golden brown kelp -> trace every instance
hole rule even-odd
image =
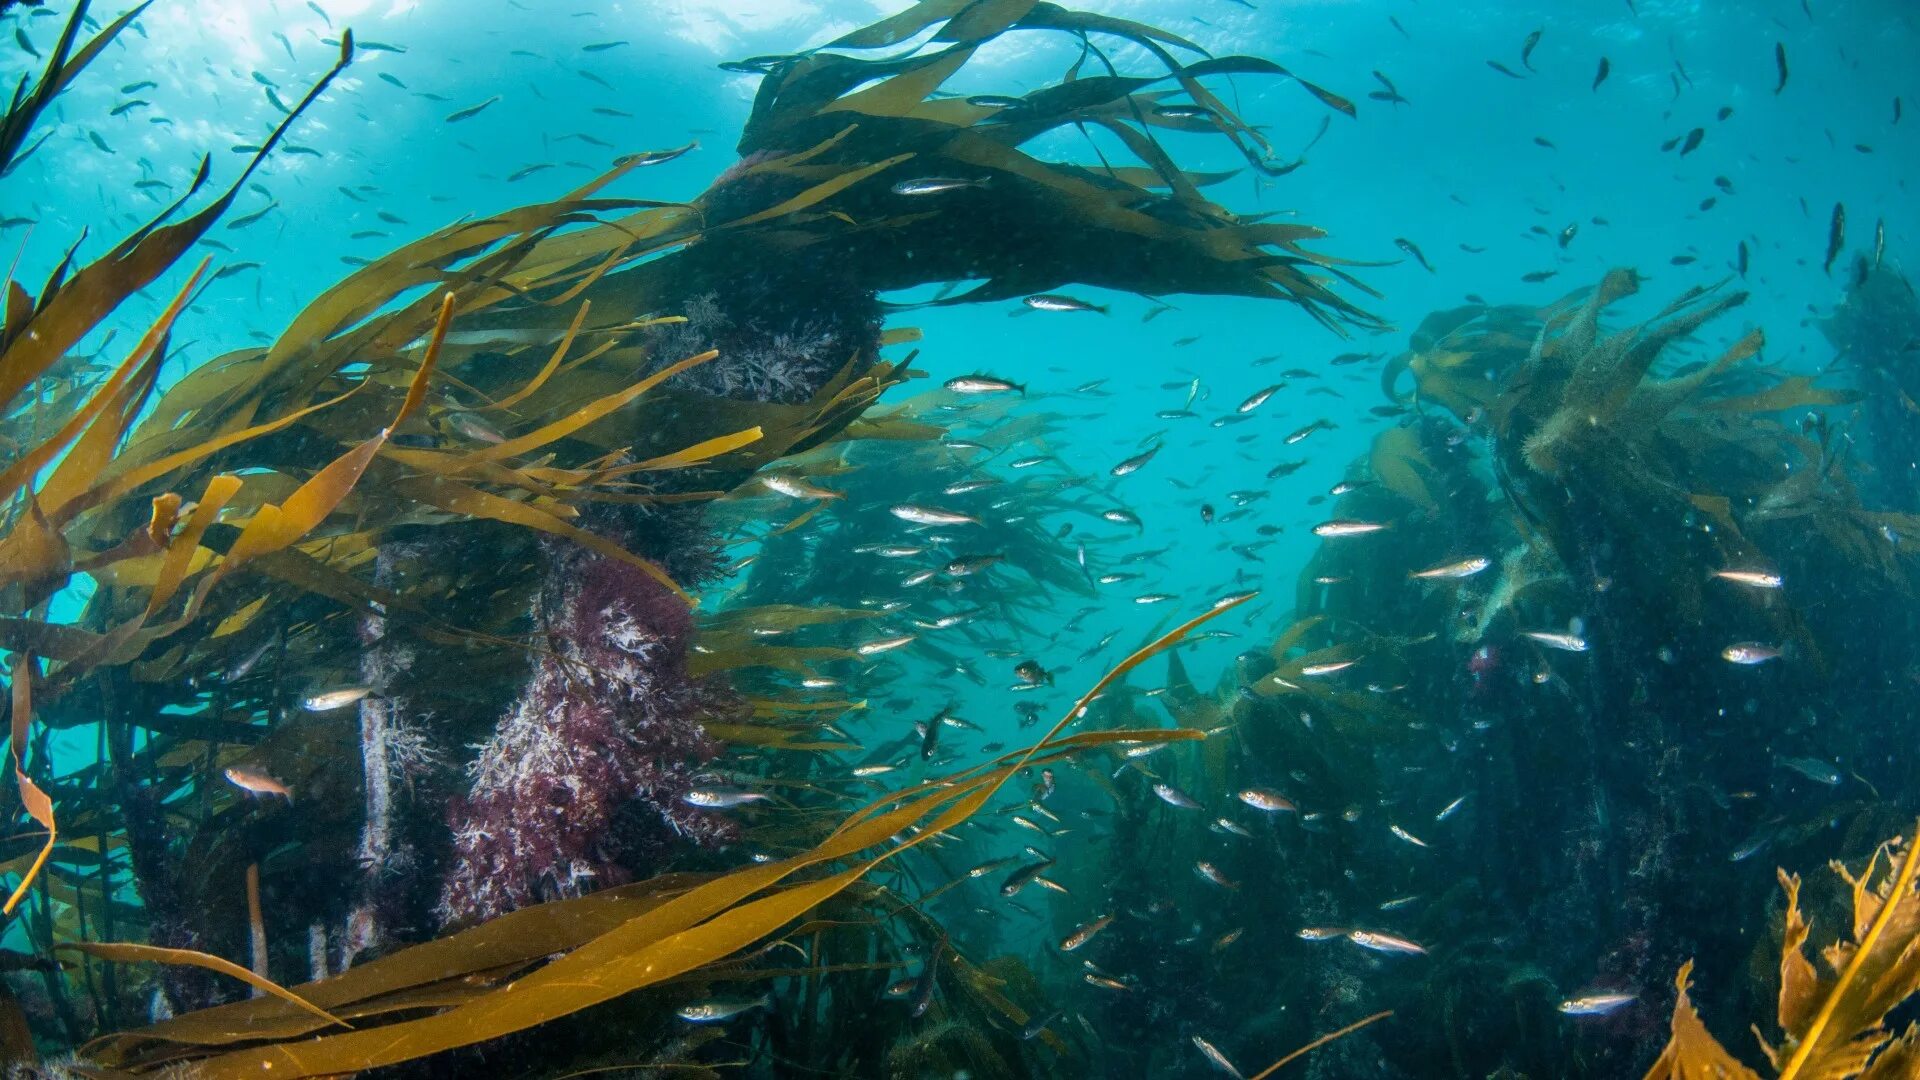
[[[1785,898],[1781,930],[1776,1021],[1780,1032],[1777,1043],[1754,1030],[1777,1080],[1808,1077],[1892,1080],[1920,1072],[1920,1026],[1910,1024],[1899,1034],[1888,1025],[1888,1016],[1920,992],[1920,893],[1915,886],[1915,871],[1920,864],[1912,839],[1881,846],[1855,878],[1837,861],[1832,867],[1850,889],[1840,935],[1821,951],[1819,965],[1804,953],[1814,928],[1800,910],[1801,878],[1778,871]],[[1724,1048],[1707,1030],[1688,998],[1692,962],[1680,967],[1671,1041],[1646,1076],[1652,1080],[1710,1075],[1757,1080],[1761,1076]]]

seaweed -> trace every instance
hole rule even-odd
[[[37,949],[74,952],[78,967],[39,972],[64,1036],[100,1072],[324,1075],[426,1059],[448,1069],[542,1031],[582,1031],[581,1057],[712,1066],[708,1039],[675,1034],[669,1009],[716,980],[761,979],[851,1025],[853,1001],[912,943],[941,960],[937,1013],[853,1048],[756,1020],[757,1050],[873,1071],[893,1052],[1011,1076],[1067,1041],[1010,1037],[1045,1001],[1014,962],[965,957],[938,923],[868,877],[882,871],[913,887],[921,864],[897,859],[966,824],[1014,776],[1100,747],[1196,740],[1197,731],[1119,726],[1061,736],[1119,676],[1226,608],[1203,615],[1131,655],[1029,750],[883,797],[852,813],[834,721],[858,702],[797,692],[789,677],[857,658],[876,617],[830,581],[872,522],[851,508],[799,509],[760,477],[859,478],[874,493],[990,479],[985,467],[940,442],[956,403],[938,396],[876,409],[913,360],[882,357],[916,335],[886,328],[881,292],[936,282],[984,282],[938,303],[997,301],[1073,281],[1150,294],[1192,290],[1289,301],[1335,329],[1377,324],[1337,294],[1342,263],[1304,250],[1318,230],[1241,218],[1205,199],[1157,139],[1161,129],[1225,138],[1257,169],[1274,172],[1263,137],[1206,88],[1216,78],[1293,76],[1265,60],[1206,57],[1173,34],[1050,4],[935,3],[769,69],[734,165],[687,203],[614,196],[612,186],[687,149],[633,155],[561,198],[454,224],[403,244],[314,297],[268,345],[214,356],[161,390],[174,320],[210,274],[203,262],[112,371],[90,379],[69,351],[183,258],[353,55],[353,39],[226,189],[176,221],[213,175],[207,160],[183,199],[88,264],[63,259],[37,297],[10,281],[0,347],[2,645],[12,652],[12,754],[27,830],[0,843],[0,861],[20,878],[8,905]],[[982,43],[1015,32],[1137,45],[1159,66],[1143,75],[1069,76],[997,111],[938,95]],[[1056,477],[961,501],[1019,500],[978,536],[1035,588],[995,590],[980,603],[1016,627],[1052,592],[1091,593],[1084,570],[1039,538],[1041,515],[1098,512],[1082,477]],[[708,593],[733,542],[810,551],[811,596],[756,574],[731,598]],[[140,12],[138,8],[72,53],[81,4],[47,73],[6,117],[7,162],[47,101]],[[1082,167],[1022,149],[1052,130],[1108,130],[1141,162]],[[693,808],[686,796],[721,779],[789,793],[778,808],[736,819]],[[1001,447],[1048,438],[1051,418],[1001,419],[980,409],[981,441]],[[981,181],[933,201],[895,192],[900,181],[947,172]],[[54,768],[49,731],[95,733],[93,760]],[[1156,110],[1170,82],[1218,119],[1199,127]],[[244,794],[238,776],[300,792],[297,806]],[[771,961],[788,937],[812,941],[802,972]],[[917,19],[934,44],[880,58]],[[744,868],[722,846],[737,841],[768,855]],[[231,975],[270,995],[237,1002]],[[1350,112],[1337,94],[1302,84],[1321,103]]]
[[[1920,1042],[1920,1024],[1897,1033],[1886,1025],[1889,1014],[1920,992],[1920,972],[1913,955],[1920,940],[1920,893],[1915,890],[1915,871],[1920,865],[1913,842],[1896,840],[1877,848],[1857,877],[1836,861],[1832,869],[1849,886],[1850,906],[1843,933],[1820,953],[1828,972],[1824,976],[1803,951],[1813,929],[1799,907],[1801,879],[1782,870],[1778,872],[1785,899],[1781,931],[1777,1022],[1782,1034],[1778,1045],[1755,1033],[1777,1077],[1886,1078],[1912,1075]],[[1647,1078],[1713,1075],[1756,1078],[1760,1075],[1737,1060],[1707,1031],[1688,999],[1691,962],[1680,967],[1671,1041],[1648,1073]],[[1887,867],[1876,883],[1883,857]]]

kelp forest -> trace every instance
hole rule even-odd
[[[122,236],[75,235],[45,278],[13,261],[0,332],[0,628],[8,706],[0,1051],[9,1077],[1203,1077],[1907,1077],[1920,1075],[1920,908],[1914,592],[1920,536],[1920,303],[1890,250],[1845,251],[1814,369],[1780,364],[1767,336],[1801,317],[1752,302],[1741,276],[1611,269],[1542,304],[1493,297],[1391,324],[1378,262],[1292,214],[1228,210],[1246,181],[1284,188],[1299,161],[1236,103],[1255,87],[1306,123],[1351,124],[1356,103],[1267,58],[1212,53],[1173,29],[1033,0],[922,0],[807,51],[732,61],[757,83],[748,121],[697,198],[648,198],[650,170],[694,148],[624,146],[565,194],[396,239],[235,352],[177,341],[176,326],[225,270],[206,240],[291,139],[327,149],[325,115],[364,58],[348,29],[257,147],[201,159],[193,185]],[[1305,565],[1233,563],[1212,592],[1161,585],[1167,561],[1198,556],[1197,526],[1141,519],[1117,487],[1156,451],[1095,471],[1056,460],[1088,404],[936,365],[915,315],[1016,308],[996,333],[1106,312],[1074,292],[1229,298],[1282,327],[1298,384],[1351,364],[1374,425],[1295,538]],[[54,0],[1,3],[29,66],[0,125],[0,178],[40,151],[68,88],[138,58],[153,0],[106,20]],[[1069,58],[1046,84],[957,92],[987,50],[1031,39]],[[1184,413],[1238,423],[1266,400],[1203,406],[1198,387],[1249,359],[1200,353]],[[991,691],[1013,701],[989,722],[955,703]],[[8,178],[5,208],[61,199]],[[1181,163],[1197,145],[1236,160],[1226,172]]]

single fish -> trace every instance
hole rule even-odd
[[[943,569],[949,576],[962,577],[975,575],[1004,560],[1004,556],[997,554],[984,554],[980,555],[963,555],[950,560]]]
[[[448,427],[462,437],[491,445],[499,445],[505,441],[505,436],[489,422],[476,414],[463,411],[454,411],[446,414],[445,419]]]
[[[1789,73],[1785,43],[1777,42],[1775,48],[1775,56],[1778,78],[1774,92],[1777,96],[1785,89],[1789,77]]]
[[[1836,203],[1831,216],[1826,256],[1823,268],[1830,276],[1832,267],[1844,246],[1846,214],[1843,203]]]
[[[916,635],[900,635],[867,642],[856,647],[857,654],[863,657],[868,657],[891,651],[903,647],[916,639]]]
[[[1363,535],[1377,532],[1388,528],[1387,523],[1381,523],[1342,519],[1335,519],[1316,525],[1312,530],[1315,535],[1324,538],[1333,538]]]
[[[1476,575],[1491,567],[1491,561],[1484,557],[1470,557],[1458,561],[1437,565],[1424,570],[1411,572],[1409,576],[1415,579],[1461,579]]]
[[[1023,1041],[1030,1041],[1044,1032],[1051,1023],[1062,1015],[1064,1010],[1055,1009],[1045,1014],[1034,1018],[1021,1030],[1020,1037]]]
[[[1383,953],[1413,955],[1424,955],[1428,952],[1424,947],[1412,941],[1383,932],[1354,929],[1345,934],[1349,940],[1363,948]]]
[[[815,485],[793,473],[768,473],[759,477],[760,483],[769,490],[789,498],[827,500],[844,498],[844,493]]]
[[[1246,399],[1237,407],[1236,412],[1243,414],[1250,412],[1264,404],[1274,393],[1283,388],[1285,383],[1272,385],[1258,391]]]
[[[1047,858],[1018,868],[1005,879],[1000,889],[1002,896],[1010,898],[1016,895],[1043,872],[1055,864],[1055,860]]]
[[[917,1018],[923,1016],[930,1008],[933,1001],[941,958],[947,947],[947,939],[943,936],[928,955],[912,997],[909,1010],[910,1016]]]
[[[981,521],[976,517],[955,511],[913,504],[899,504],[891,507],[890,512],[896,517],[915,524],[934,525],[954,525],[965,524],[980,525]]]
[[[1212,109],[1192,104],[1171,104],[1155,106],[1152,110],[1154,114],[1168,119],[1185,120],[1217,120],[1217,115]]]
[[[682,794],[679,800],[689,805],[710,809],[726,809],[759,802],[770,802],[772,797],[764,793],[725,788],[694,788]]]
[[[696,140],[683,146],[666,150],[645,152],[632,155],[626,155],[613,159],[616,165],[623,166],[631,164],[635,167],[647,167],[670,162],[698,148],[700,143]]]
[[[1486,65],[1495,71],[1514,79],[1524,79],[1524,76],[1515,72],[1500,62],[1492,60],[1486,60]]]
[[[1027,386],[986,375],[968,375],[951,379],[943,384],[947,390],[958,393],[971,394],[998,393],[1012,391],[1025,395]]]
[[[1073,297],[1055,294],[1037,294],[1025,298],[1023,302],[1028,308],[1041,311],[1062,312],[1092,311],[1104,314],[1109,314],[1109,308],[1104,305],[1096,305]]]
[[[1422,267],[1430,273],[1435,273],[1434,269],[1416,244],[1405,238],[1395,238],[1394,242],[1396,246],[1416,260]]]
[[[1395,837],[1410,844],[1424,848],[1430,845],[1397,825],[1390,825],[1389,830]]]
[[[1611,67],[1610,61],[1604,56],[1599,59],[1596,72],[1589,91],[1597,91],[1598,87],[1609,77]]]
[[[1543,30],[1537,29],[1528,34],[1524,42],[1520,55],[1521,63],[1529,71],[1538,71],[1530,64],[1530,57],[1542,37]]]
[[[1561,1013],[1576,1016],[1594,1016],[1607,1015],[1637,1000],[1637,993],[1598,993],[1571,998],[1561,1002],[1557,1008]]]
[[[1267,813],[1286,812],[1297,812],[1298,808],[1294,802],[1278,792],[1265,787],[1249,787],[1236,793],[1235,798],[1253,808]]]
[[[1830,786],[1838,786],[1842,781],[1843,777],[1835,767],[1823,760],[1807,757],[1784,757],[1775,759],[1778,765],[1792,770],[1816,782]]]
[[[1581,636],[1570,633],[1546,631],[1523,631],[1522,636],[1549,648],[1569,652],[1587,652],[1590,647],[1589,642]]]
[[[306,711],[318,713],[336,710],[356,703],[372,694],[372,688],[368,686],[354,686],[311,694],[303,698],[301,704]]]
[[[1197,874],[1205,880],[1219,887],[1229,890],[1239,890],[1239,884],[1229,878],[1210,862],[1203,860],[1196,862],[1194,867]]]
[[[1200,809],[1200,804],[1174,786],[1164,783],[1157,783],[1153,785],[1153,792],[1163,801],[1173,806],[1184,809]]]
[[[1058,948],[1062,951],[1073,951],[1079,949],[1113,922],[1114,916],[1108,913],[1076,929],[1059,943]]]
[[[1325,941],[1347,936],[1351,931],[1345,928],[1327,927],[1305,927],[1296,932],[1296,936],[1302,940],[1309,941]]]
[[[1318,677],[1333,674],[1353,666],[1359,661],[1351,659],[1306,665],[1302,667],[1299,673],[1302,677]]]
[[[1722,658],[1731,663],[1746,666],[1763,664],[1780,658],[1783,653],[1776,647],[1760,643],[1743,642],[1731,644],[1721,651]]]
[[[460,109],[445,117],[445,122],[449,123],[462,121],[479,114],[501,99],[499,95],[495,96],[475,105]]]
[[[1054,680],[1052,674],[1048,672],[1037,661],[1029,659],[1017,664],[1014,669],[1015,676],[1029,686],[1052,685]]]
[[[1229,818],[1219,817],[1210,827],[1222,832],[1248,839],[1254,838],[1252,832]]]
[[[943,177],[925,177],[899,181],[892,185],[891,190],[895,195],[914,196],[935,194],[964,189],[986,187],[989,182],[986,178],[966,179]]]
[[[1196,1034],[1190,1037],[1193,1044],[1215,1068],[1238,1080],[1244,1080],[1243,1075],[1222,1052],[1200,1035]]]
[[[1464,795],[1457,798],[1436,814],[1434,820],[1437,822],[1444,821],[1458,811],[1463,804],[1468,800],[1469,796]]]
[[[716,1000],[690,1004],[677,1010],[676,1015],[686,1022],[699,1024],[718,1023],[757,1009],[771,1008],[771,997],[770,993],[754,1000],[745,1002]]]
[[[1157,445],[1142,453],[1131,457],[1113,466],[1110,471],[1110,475],[1117,477],[1125,476],[1137,471],[1146,465],[1158,452],[1161,447]]]
[[[261,771],[241,766],[236,766],[223,769],[223,774],[228,781],[245,791],[256,796],[271,796],[285,798],[290,804],[294,797],[293,790]]]
[[[1687,156],[1701,145],[1705,134],[1704,129],[1697,127],[1689,131],[1680,150],[1680,156]]]

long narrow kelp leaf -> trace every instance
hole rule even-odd
[[[621,390],[581,408],[530,433],[470,452],[464,459],[471,461],[496,461],[537,450],[559,439],[567,436],[616,411],[675,375],[712,360],[719,355],[717,350],[710,350],[678,362]]]
[[[166,948],[134,943],[80,942],[60,942],[55,949],[81,952],[112,962],[148,962],[199,967],[242,980],[257,989],[285,1000],[330,1023],[351,1029],[351,1025],[258,973],[214,955],[188,949]]]
[[[26,895],[50,856],[58,839],[58,832],[51,798],[26,775],[24,757],[32,712],[32,685],[37,669],[37,660],[31,652],[15,656],[12,672],[10,753],[18,791],[28,815],[46,830],[47,836],[44,846],[0,910],[0,914],[11,915]]]
[[[15,460],[0,476],[0,500],[9,499],[99,418],[121,397],[122,391],[136,380],[136,374],[143,365],[157,365],[162,345],[185,303],[193,285],[205,270],[208,261],[203,260],[186,285],[149,328],[135,347],[94,393],[87,403],[58,430]],[[132,416],[122,414],[104,449],[109,453]],[[57,507],[65,500],[58,500],[53,504]]]

